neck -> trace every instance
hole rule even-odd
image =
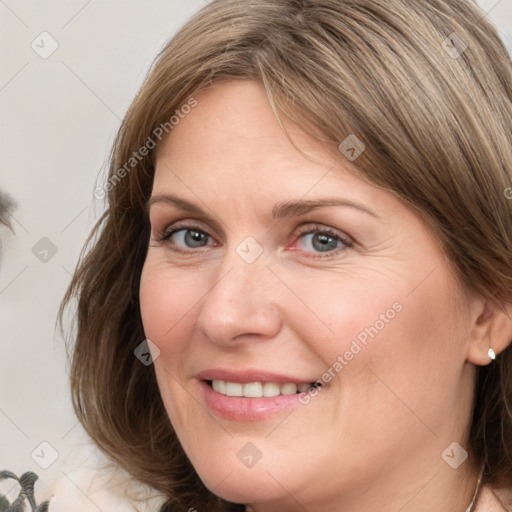
[[[380,512],[395,512],[399,510],[403,512],[477,512],[472,504],[479,482],[480,470],[472,467],[468,460],[455,471],[441,459],[440,463],[430,466],[418,464],[415,471],[411,471],[411,465],[407,470],[397,474],[389,474],[386,478],[372,481],[367,480],[338,495],[334,500],[332,494],[328,500],[305,500],[301,495],[294,496],[285,502],[270,504],[256,504],[249,506],[247,510],[253,512],[296,512],[299,503],[303,509],[319,512],[328,512],[334,510],[338,512],[372,512],[376,510]]]

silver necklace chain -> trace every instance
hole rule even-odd
[[[478,495],[481,486],[484,469],[485,468],[485,464],[483,464],[481,469],[478,480],[476,488],[471,502],[469,506],[466,511],[467,512],[473,512],[476,499]]]

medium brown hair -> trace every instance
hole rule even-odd
[[[75,413],[97,445],[135,477],[166,494],[170,510],[242,510],[241,506],[223,502],[204,487],[180,446],[163,405],[152,366],[146,367],[134,356],[134,350],[145,338],[139,307],[139,282],[149,238],[149,223],[146,207],[155,174],[152,152],[140,158],[141,151],[157,128],[167,122],[192,97],[221,80],[260,80],[275,112],[299,123],[306,119],[317,137],[336,145],[355,134],[367,147],[355,163],[359,173],[372,183],[394,193],[425,219],[435,231],[463,286],[502,303],[512,302],[512,203],[504,193],[512,187],[512,63],[493,26],[470,0],[216,0],[196,14],[163,48],[124,119],[112,150],[106,211],[92,231],[60,310],[77,302],[77,323],[72,356],[71,387]],[[473,419],[468,429],[470,448],[477,462],[485,463],[485,482],[498,486],[512,482],[512,347],[507,348],[490,367],[478,368]],[[135,152],[139,156],[126,167]]]

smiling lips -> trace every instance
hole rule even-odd
[[[261,421],[286,411],[301,404],[298,399],[300,394],[320,385],[315,381],[295,380],[294,377],[275,374],[262,371],[242,371],[236,372],[225,369],[213,369],[202,372],[196,376],[198,380],[206,407],[217,416],[237,421]]]
[[[293,395],[299,393],[308,391],[313,384],[301,383],[297,384],[293,383],[284,383],[280,384],[275,382],[252,382],[246,383],[236,382],[232,382],[221,380],[212,380],[211,385],[214,391],[223,395],[230,397],[263,398],[268,398],[283,395]]]

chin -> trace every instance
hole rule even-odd
[[[211,492],[229,502],[246,504],[253,503],[277,503],[286,498],[284,491],[269,474],[264,471],[255,472],[254,469],[242,470],[238,469],[232,472],[224,481],[219,484],[218,475],[213,474],[207,470],[208,475],[199,473],[199,476]],[[288,487],[285,481],[284,486]]]
[[[232,457],[226,458],[226,450],[219,450],[223,453],[207,455],[198,452],[196,457],[192,456],[191,461],[201,480],[211,492],[225,500],[233,503],[278,502],[285,499],[287,495],[281,485],[288,489],[293,488],[293,483],[286,480],[287,475],[275,467],[270,471],[269,461],[260,460],[252,467],[245,467],[237,457],[235,451]],[[271,475],[280,475],[279,484]]]

